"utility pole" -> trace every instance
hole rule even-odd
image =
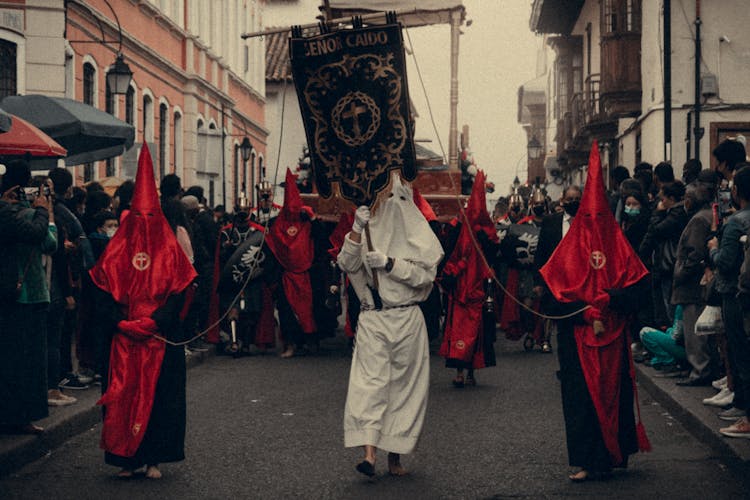
[[[671,162],[672,156],[672,116],[672,100],[671,77],[671,0],[664,0],[663,16],[664,48],[664,87],[663,91],[664,105],[664,161]]]
[[[700,125],[701,101],[701,26],[702,22],[700,18],[700,0],[696,0],[696,14],[695,25],[696,29],[695,34],[695,66],[694,113],[695,117],[694,130],[695,145],[694,146],[694,158],[700,161],[700,141],[703,135],[703,130]]]

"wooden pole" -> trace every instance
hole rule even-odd
[[[451,12],[451,20],[450,24],[451,32],[450,76],[450,118],[449,141],[449,167],[453,169],[458,169],[458,154],[457,141],[458,137],[457,122],[458,88],[458,72],[459,42],[461,19],[461,12],[457,10]]]
[[[370,232],[369,225],[366,225],[364,229],[368,251],[373,251],[374,249],[372,244]],[[372,269],[373,278],[373,282],[375,290],[378,290],[379,286],[378,282],[377,269]]]

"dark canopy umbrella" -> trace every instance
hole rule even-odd
[[[133,145],[135,130],[133,126],[116,118],[110,114],[78,101],[65,98],[37,95],[7,96],[1,104],[5,110],[32,123],[67,149],[68,153],[65,162],[68,166],[107,159],[121,154]]]
[[[12,120],[10,115],[4,111],[5,110],[0,109],[0,133],[8,132],[10,129],[12,124]]]

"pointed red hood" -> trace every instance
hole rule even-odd
[[[492,241],[497,242],[498,239],[494,224],[487,210],[486,203],[486,192],[485,188],[486,180],[486,174],[480,169],[475,178],[470,197],[465,210],[466,216],[471,228],[475,233],[483,230]]]
[[[298,273],[307,271],[312,264],[314,253],[310,221],[302,221],[300,213],[304,207],[296,183],[296,176],[287,168],[284,199],[284,204],[270,229],[265,241],[285,270]]]
[[[428,222],[437,221],[437,216],[428,201],[424,198],[416,187],[412,186],[413,190],[413,199],[415,204],[420,211]]]
[[[129,215],[122,220],[121,225],[97,263],[89,272],[94,283],[103,290],[111,294],[117,303],[128,306],[128,319],[147,318],[171,296],[184,290],[196,277],[196,273],[173,233],[161,209],[157,193],[151,157],[147,145],[143,144],[139,157],[134,194]]]
[[[623,234],[608,205],[602,175],[598,146],[595,140],[590,153],[588,175],[580,206],[568,232],[540,272],[556,299],[562,302],[582,301],[602,309],[609,303],[606,290],[624,288],[634,284],[644,277],[648,272]]]

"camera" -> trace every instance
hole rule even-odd
[[[19,187],[17,193],[19,199],[28,201],[32,200],[41,195],[46,197],[50,195],[50,191],[49,186],[45,185],[40,186],[32,187]]]

